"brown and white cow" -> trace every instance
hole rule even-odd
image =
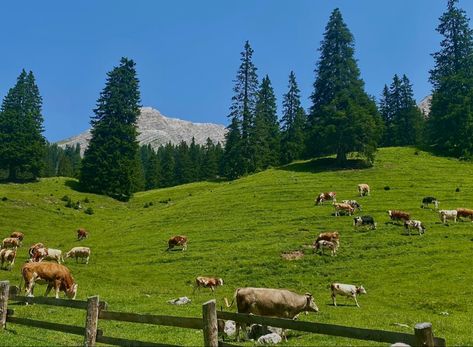
[[[235,291],[234,300],[236,300],[238,313],[254,314],[264,316],[276,317],[292,319],[302,312],[309,311],[318,312],[318,308],[314,301],[313,296],[309,293],[302,295],[283,289],[259,288],[245,287],[247,288],[239,288]],[[236,331],[237,340],[239,340],[239,334],[240,324],[237,322]],[[242,324],[242,330],[246,330],[245,324]]]
[[[15,238],[19,239],[20,243],[23,241],[24,237],[24,233],[23,233],[19,231],[14,231],[10,236],[11,238]]]
[[[314,250],[316,247],[318,242],[322,240],[333,242],[337,244],[337,248],[340,244],[340,236],[338,232],[336,231],[332,231],[334,232],[328,232],[320,233],[316,239],[313,244]]]
[[[79,259],[83,259],[81,260],[87,264],[88,264],[89,259],[91,252],[90,248],[86,247],[74,247],[69,251],[67,252],[65,258],[75,258],[77,264],[78,260]]]
[[[410,219],[410,214],[406,212],[397,210],[388,210],[387,212],[391,220],[395,221],[406,221]]]
[[[326,249],[330,250],[332,256],[336,255],[336,254],[338,247],[338,243],[330,241],[325,240],[321,240],[319,241],[318,241],[314,248],[314,253],[316,253],[319,249],[323,252],[321,253],[324,254],[324,250]]]
[[[177,246],[182,246],[182,251],[185,251],[187,248],[188,237],[181,235],[171,237],[168,241],[168,247],[166,251],[168,251]]]
[[[370,188],[368,184],[364,184],[364,183],[362,184],[358,184],[358,191],[360,195],[361,196],[370,195]]]
[[[413,229],[414,229],[418,230],[419,234],[420,235],[424,234],[426,229],[422,222],[418,220],[408,220],[404,222],[404,226],[406,230],[406,232],[407,230],[410,236],[411,234],[410,230]]]
[[[60,263],[65,261],[64,260],[62,256],[62,251],[58,249],[48,248],[43,247],[41,248],[36,248],[34,251],[33,256],[30,260],[30,261],[35,262],[40,262],[44,260],[51,260],[56,261],[59,265]]]
[[[34,244],[29,248],[28,252],[30,259],[30,261],[38,261],[33,259],[35,259],[37,249],[43,248],[45,247],[43,243],[37,243],[35,244]]]
[[[75,299],[77,292],[78,285],[75,282],[68,268],[63,265],[54,263],[42,262],[38,263],[34,262],[24,264],[21,270],[25,285],[26,296],[33,296],[33,290],[36,282],[48,283],[48,286],[45,295],[46,297],[53,287],[55,291],[55,297],[59,299],[59,291],[63,291],[68,298]]]
[[[324,201],[333,200],[331,201],[336,202],[336,192],[322,192],[324,193],[320,193],[315,200],[315,203],[316,205],[323,204]]]
[[[462,208],[458,208],[456,209],[457,213],[457,217],[460,218],[469,218],[472,222],[473,220],[473,211],[472,209]]]
[[[193,292],[194,293],[196,289],[200,289],[201,287],[206,288],[210,288],[213,293],[216,288],[216,287],[224,285],[223,284],[223,279],[221,278],[211,277],[197,276],[195,280],[195,284]]]
[[[16,250],[19,246],[20,248],[20,240],[16,238],[11,237],[3,239],[2,244],[2,249],[12,249]]]
[[[349,215],[353,215],[354,211],[354,209],[350,204],[344,203],[333,203],[333,206],[335,210],[335,216],[339,216],[341,211],[348,214]]]
[[[337,293],[339,295],[346,296],[350,298],[354,299],[357,307],[360,307],[357,300],[357,295],[362,294],[366,294],[366,291],[363,286],[358,287],[354,285],[337,283],[332,283],[330,289],[331,287],[331,296],[333,301],[333,305],[337,307],[336,301],[336,297]]]
[[[79,241],[87,238],[89,234],[89,232],[82,228],[79,228],[77,231],[77,240]]]
[[[16,250],[8,249],[1,249],[0,252],[0,258],[1,264],[0,268],[3,269],[4,267],[4,263],[8,264],[6,269],[11,270],[14,264],[16,257]]]

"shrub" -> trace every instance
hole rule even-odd
[[[86,208],[88,209],[85,209],[84,213],[89,215],[93,215],[94,214],[94,210],[90,207]]]
[[[391,189],[390,186],[385,186],[384,189],[386,191],[390,190]]]
[[[455,191],[456,192],[460,192],[460,188],[458,186]]]
[[[70,197],[68,195],[64,195],[61,199],[63,201],[67,202],[71,201]]]
[[[8,199],[5,195],[3,198],[2,196],[2,201],[7,201]]]
[[[82,201],[85,203],[89,203],[90,202],[88,198],[87,197]]]

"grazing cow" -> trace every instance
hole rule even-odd
[[[42,247],[34,249],[33,253],[29,260],[29,262],[41,262],[44,258],[48,256],[48,249],[44,247]]]
[[[446,224],[446,221],[449,220],[453,220],[455,224],[456,223],[458,214],[457,210],[439,210],[439,215],[441,220],[443,224]]]
[[[182,251],[185,251],[187,248],[188,237],[181,235],[176,235],[178,236],[174,236],[168,240],[168,247],[166,251],[168,251],[175,247],[176,246],[182,246]]]
[[[333,203],[333,205],[335,209],[335,216],[339,216],[341,211],[348,213],[348,215],[352,215],[354,212],[354,208],[350,205],[346,203]]]
[[[355,210],[362,211],[361,205],[355,200],[343,200],[342,203],[348,204]]]
[[[318,195],[315,201],[315,203],[316,205],[323,204],[324,201],[331,200],[334,202],[336,202],[336,192],[323,192]]]
[[[309,311],[318,312],[319,309],[315,303],[312,295],[308,293],[301,295],[284,289],[256,288],[246,287],[248,288],[239,288],[235,291],[234,300],[236,299],[238,313],[242,313],[251,314],[274,317],[287,318],[292,319],[302,312]],[[236,324],[236,332],[237,340],[239,340],[239,335],[240,323]],[[241,323],[243,332],[246,330],[246,325]],[[284,338],[286,336],[283,331]]]
[[[19,239],[10,237],[11,238],[5,238],[2,242],[2,247],[0,247],[4,249],[9,248],[16,250],[20,245],[20,241]]]
[[[84,264],[88,264],[89,259],[91,251],[90,248],[86,247],[74,247],[68,252],[66,254],[65,258],[73,258],[75,257],[77,263],[79,258],[80,258],[86,263]]]
[[[473,223],[473,211],[472,209],[462,208],[458,208],[456,209],[457,213],[457,217],[460,218],[469,218]]]
[[[354,219],[353,225],[356,227],[363,226],[367,226],[375,230],[377,225],[375,222],[373,217],[368,215],[364,215],[366,216],[356,217]]]
[[[435,209],[438,209],[439,201],[434,197],[428,196],[430,197],[425,197],[423,198],[421,208],[428,208],[428,205],[433,203],[435,207]]]
[[[337,255],[336,254],[336,252],[338,248],[338,243],[330,241],[325,240],[321,240],[317,242],[314,249],[314,253],[321,249],[323,255],[325,249],[329,249],[331,252],[331,256]]]
[[[332,232],[330,232],[320,233],[317,238],[314,242],[313,245],[314,249],[316,249],[317,245],[318,242],[322,240],[328,241],[336,243],[337,247],[339,247],[340,243],[340,236],[338,232],[336,231]]]
[[[406,212],[397,210],[388,210],[387,212],[391,220],[396,221],[405,221],[410,220],[410,214]]]
[[[345,284],[337,283],[332,283],[331,286],[331,296],[333,301],[333,305],[337,307],[336,300],[336,294],[340,295],[350,297],[354,299],[357,307],[360,307],[357,300],[357,295],[364,294],[366,294],[366,291],[363,286],[358,287],[354,285]]]
[[[0,258],[1,264],[0,268],[3,269],[4,267],[4,263],[7,263],[7,269],[10,270],[12,269],[16,256],[16,250],[6,249],[1,249],[0,252]]]
[[[10,236],[12,238],[16,238],[20,241],[20,245],[23,240],[24,238],[24,233],[18,231],[14,231]]]
[[[44,244],[42,243],[38,243],[34,244],[29,248],[28,253],[30,257],[30,261],[33,261],[34,257],[35,259],[36,250],[41,248],[45,248]]]
[[[410,229],[417,229],[420,235],[424,233],[425,233],[426,228],[424,226],[421,221],[415,220],[408,220],[404,222],[404,224],[405,230],[409,232],[409,235],[411,235]]]
[[[80,228],[77,231],[77,240],[79,241],[87,238],[89,234],[89,232],[84,229]]]
[[[68,298],[75,299],[77,292],[78,285],[74,281],[68,268],[63,265],[54,263],[43,262],[39,263],[25,263],[22,268],[21,272],[25,283],[26,296],[33,296],[33,291],[36,281],[45,281],[48,285],[45,295],[46,297],[53,287],[55,290],[55,297],[59,299],[59,291],[63,291]]]
[[[223,280],[222,278],[208,277],[198,276],[195,280],[195,286],[193,292],[194,293],[196,289],[200,289],[202,287],[206,288],[210,288],[213,293],[216,288],[216,287],[224,285],[223,284]]]
[[[360,197],[363,196],[368,195],[369,197],[370,193],[370,188],[368,184],[358,184],[358,191],[360,195]]]

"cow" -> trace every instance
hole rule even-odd
[[[63,291],[68,298],[75,299],[77,292],[78,285],[75,282],[68,268],[63,265],[45,262],[38,263],[32,262],[34,263],[25,263],[21,270],[25,286],[26,296],[33,297],[33,291],[36,281],[46,282],[48,286],[44,296],[47,296],[53,287],[55,291],[55,298],[59,299],[59,291]]]
[[[449,220],[453,220],[455,224],[456,223],[458,214],[457,210],[439,210],[439,215],[441,220],[443,224],[446,224],[446,221]]]
[[[4,263],[7,263],[7,269],[11,271],[12,268],[14,264],[16,257],[16,250],[6,249],[1,249],[0,252],[0,258],[1,264],[0,268],[4,270]]]
[[[370,188],[368,184],[364,184],[364,183],[362,184],[358,184],[358,191],[360,195],[360,197],[367,195],[368,197],[370,194]]]
[[[24,233],[18,231],[14,231],[10,236],[12,238],[16,238],[20,241],[20,245],[23,240],[24,238]]]
[[[313,296],[309,293],[302,295],[283,289],[259,288],[246,287],[236,289],[234,296],[234,300],[236,300],[238,313],[252,314],[265,316],[294,319],[299,313],[307,311],[318,312],[318,308],[314,301]],[[239,341],[239,335],[240,323],[236,324],[236,333],[237,341]],[[246,330],[246,325],[241,323],[243,332]],[[284,331],[283,336],[286,338]],[[233,300],[231,306],[233,305]]]
[[[188,237],[181,235],[171,237],[168,241],[168,247],[166,251],[168,251],[172,249],[176,246],[182,246],[182,251],[185,251],[187,248]]]
[[[357,295],[363,294],[367,293],[363,286],[358,287],[358,286],[347,284],[336,283],[332,283],[330,287],[331,289],[331,296],[333,301],[333,305],[337,307],[336,300],[336,294],[349,297],[355,300],[356,306],[360,307],[358,302],[357,299]]]
[[[35,244],[34,244],[29,248],[28,253],[30,257],[30,260],[34,258],[35,254],[37,249],[45,247],[43,243],[37,243]]]
[[[411,235],[410,229],[417,229],[419,233],[419,235],[423,235],[421,234],[425,233],[426,228],[424,226],[421,221],[415,220],[408,220],[404,222],[404,224],[405,230],[409,232],[409,235]]]
[[[65,259],[66,258],[73,258],[75,257],[77,263],[79,258],[80,258],[85,261],[85,264],[88,264],[91,252],[90,248],[86,247],[75,247],[66,253]]]
[[[31,260],[31,261],[36,262],[40,262],[44,260],[53,260],[60,264],[65,261],[64,260],[62,256],[62,251],[57,249],[42,247],[44,248],[37,248]]]
[[[40,247],[34,249],[32,254],[29,260],[29,262],[41,262],[44,258],[48,256],[48,249],[44,247]]]
[[[362,208],[360,204],[355,200],[342,200],[342,203],[348,204],[355,210],[362,211]]]
[[[396,221],[405,221],[410,220],[410,214],[406,212],[397,210],[388,210],[387,212],[391,220]]]
[[[11,238],[7,238],[3,239],[1,248],[4,249],[10,248],[16,250],[20,245],[20,241],[19,239],[10,237]]]
[[[79,228],[77,231],[77,240],[80,241],[87,238],[89,234],[89,232],[82,228]]]
[[[423,198],[421,208],[428,208],[428,205],[433,203],[436,210],[437,209],[438,209],[439,202],[435,197],[429,196]]]
[[[336,192],[322,192],[324,193],[320,193],[315,200],[315,203],[316,205],[323,204],[324,201],[331,200],[334,202],[336,202]]]
[[[356,227],[363,226],[367,226],[374,230],[376,230],[377,223],[375,223],[374,219],[372,216],[366,215],[365,216],[357,217],[354,218],[354,220],[353,225]]]
[[[323,255],[325,249],[329,249],[331,252],[331,256],[337,255],[336,254],[336,252],[338,248],[338,243],[330,241],[325,240],[321,240],[317,242],[314,249],[314,253],[321,249]]]
[[[339,216],[341,211],[348,213],[348,215],[352,215],[354,213],[354,209],[351,205],[344,203],[333,203],[333,207],[335,208],[335,216]]]
[[[337,247],[339,247],[340,243],[340,236],[338,232],[336,231],[332,231],[334,232],[328,232],[320,233],[317,238],[313,243],[314,251],[314,253],[317,246],[317,243],[322,240],[328,241],[336,243]]]
[[[457,213],[457,217],[460,218],[469,218],[473,223],[473,211],[472,209],[462,208],[458,208],[456,209]]]
[[[200,289],[202,287],[206,288],[210,288],[213,293],[216,288],[216,287],[224,285],[223,284],[223,280],[222,278],[197,276],[195,280],[195,286],[193,292],[194,293],[196,289]]]

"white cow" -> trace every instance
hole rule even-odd
[[[419,233],[419,235],[423,235],[421,234],[425,233],[426,228],[424,226],[421,221],[415,220],[408,220],[404,222],[404,226],[405,228],[409,233],[410,236],[411,234],[410,230],[413,229],[417,229]]]
[[[332,241],[322,240],[318,241],[314,250],[314,252],[316,252],[318,251],[316,250],[321,249],[323,255],[324,254],[324,250],[327,249],[331,251],[331,256],[337,255],[336,254],[336,252],[338,248],[338,243],[334,241]]]
[[[74,247],[68,252],[67,253],[65,257],[66,259],[71,257],[71,258],[75,257],[77,263],[79,258],[85,260],[85,264],[88,264],[89,258],[91,253],[90,248],[86,247]]]
[[[447,219],[448,220],[452,220],[456,223],[458,214],[457,210],[439,210],[439,212],[440,218],[443,224],[446,224]]]
[[[350,297],[354,299],[357,306],[358,307],[360,307],[357,300],[357,295],[362,294],[366,294],[366,291],[363,286],[358,287],[354,285],[337,283],[332,283],[331,286],[331,295],[333,302],[334,306],[337,306],[336,301],[336,294],[340,295]]]
[[[62,264],[60,263],[65,261],[64,260],[62,256],[62,251],[58,249],[48,248],[47,247],[46,252],[47,254],[40,260],[53,260],[57,262],[58,264]]]

